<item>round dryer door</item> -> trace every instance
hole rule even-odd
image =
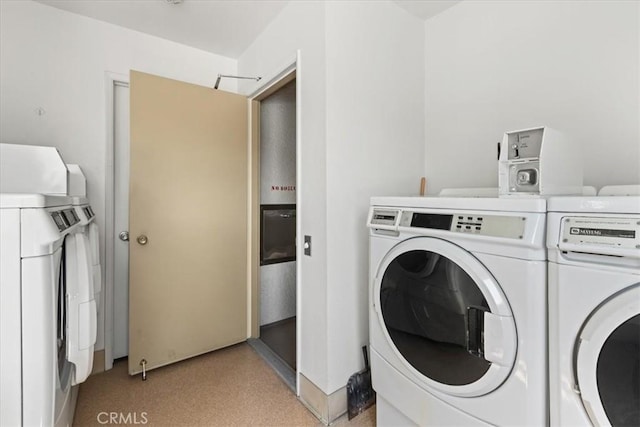
[[[401,242],[388,253],[379,267],[373,288],[375,309],[388,339],[400,359],[414,376],[429,387],[456,396],[481,396],[499,387],[512,370],[515,358],[517,342],[515,324],[507,299],[491,274],[477,258],[458,246],[440,239],[425,237],[418,237]]]
[[[581,332],[576,351],[576,373],[578,385],[585,409],[594,425],[633,426],[640,426],[640,282],[613,296],[598,307],[589,318]]]

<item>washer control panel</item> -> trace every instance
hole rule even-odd
[[[401,211],[399,210],[379,208],[372,209],[368,223],[369,226],[375,228],[381,228],[386,229],[390,228],[395,228],[397,224],[397,221]]]
[[[73,208],[49,212],[59,231],[63,231],[72,226],[78,223],[80,220]]]
[[[55,211],[50,213],[51,216],[59,231],[63,231],[69,227],[68,223],[66,222],[65,218],[62,213],[62,211]]]
[[[94,217],[95,215],[94,211],[93,211],[91,206],[85,206],[87,207],[83,207],[82,209],[87,219],[90,219]]]
[[[561,249],[566,245],[577,246],[582,247],[586,251],[588,247],[596,254],[599,246],[601,248],[606,247],[624,249],[640,249],[640,220],[636,218],[589,217],[565,217],[562,222],[561,229],[562,243],[559,245]]]

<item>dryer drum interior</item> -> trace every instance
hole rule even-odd
[[[390,262],[382,278],[380,289],[380,307],[385,326],[396,348],[414,368],[427,377],[443,384],[458,386],[474,383],[484,376],[492,364],[482,357],[482,314],[491,310],[481,290],[471,277],[456,263],[443,255],[425,250],[412,250],[403,253]]]

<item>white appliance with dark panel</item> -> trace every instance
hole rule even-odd
[[[552,426],[587,425],[640,425],[640,196],[601,196],[597,197],[553,197],[548,200],[548,232],[547,236],[549,280],[549,336],[550,418]]]
[[[96,311],[91,276],[84,240],[78,230],[80,220],[74,210],[68,197],[31,194],[0,194],[0,280],[0,326],[1,330],[0,357],[0,425],[43,425],[68,426],[72,423],[77,392],[75,385],[84,381],[91,371],[96,331]]]
[[[377,425],[544,425],[548,422],[546,345],[546,253],[544,244],[546,211],[546,200],[541,198],[503,199],[495,198],[394,197],[390,198],[372,198],[368,222],[370,233],[370,343],[373,386],[377,393]]]

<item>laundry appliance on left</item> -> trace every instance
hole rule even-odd
[[[67,196],[8,193],[0,195],[0,305],[0,366],[1,370],[0,401],[0,425],[44,425],[67,426],[72,424],[78,385],[86,380],[92,369],[94,344],[96,339],[96,306],[94,298],[93,280],[85,237],[78,231],[80,220]]]

